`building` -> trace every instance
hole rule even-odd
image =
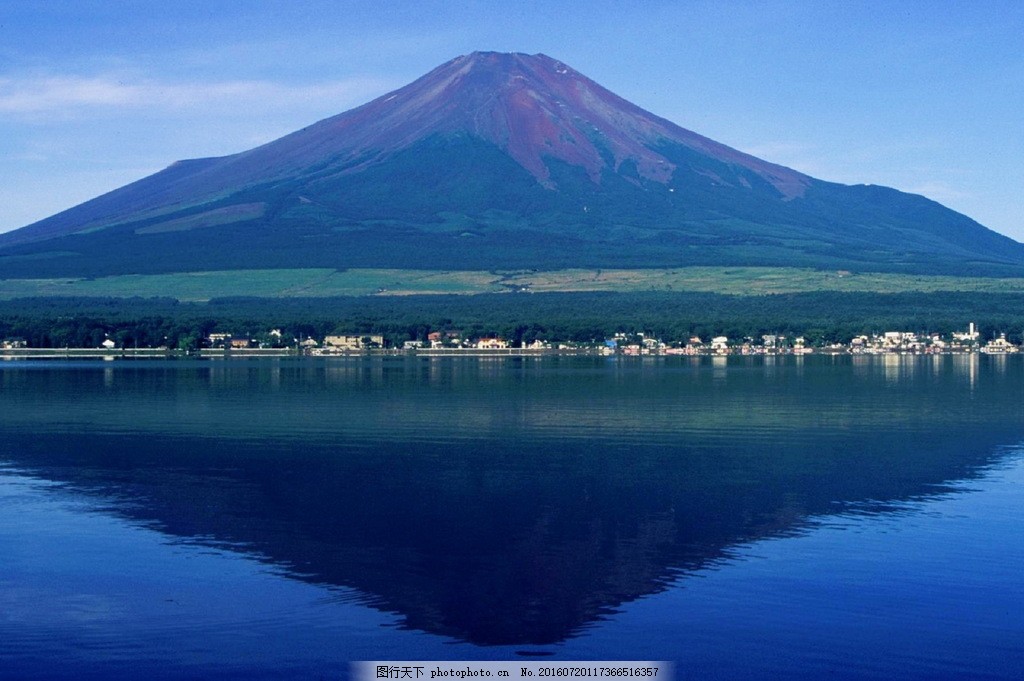
[[[956,332],[952,334],[953,339],[957,341],[970,342],[977,342],[979,338],[980,334],[977,330],[975,324],[971,322],[968,330],[966,333],[962,332]]]
[[[1015,353],[1019,351],[1018,347],[1012,344],[1006,339],[1005,334],[1001,334],[998,338],[989,341],[986,345],[981,348],[981,352],[992,354],[1000,354]]]
[[[210,347],[215,348],[221,348],[230,347],[232,338],[232,333],[212,333],[207,337],[207,341]]]
[[[384,340],[382,335],[327,335],[324,341],[324,347],[345,350],[359,350],[371,347],[383,347]]]

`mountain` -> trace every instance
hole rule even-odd
[[[162,171],[29,226],[0,236],[0,276],[25,277],[298,267],[383,267],[429,269],[555,269],[569,267],[673,267],[689,265],[778,265],[919,273],[1024,274],[1024,246],[928,199],[879,186],[848,186],[825,182],[737,151],[644,111],[547,55],[481,53],[455,58],[401,89],[254,149],[229,156],[180,161]]]

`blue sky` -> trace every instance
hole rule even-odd
[[[542,52],[559,59],[647,110],[729,145],[826,180],[887,185],[931,197],[1005,234],[1024,241],[1024,1],[838,2],[811,0],[744,2],[496,2],[277,1],[5,0],[0,5],[0,232],[23,226],[161,169],[175,160],[239,152],[360,104],[412,80],[450,58],[476,50]]]

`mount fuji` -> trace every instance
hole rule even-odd
[[[254,149],[223,157],[180,161],[155,174],[0,237],[0,276],[11,278],[305,267],[443,269],[661,268],[694,265],[774,265],[874,271],[1024,276],[1024,246],[924,197],[874,185],[849,186],[823,181],[720,144],[633,105],[561,62],[549,56],[480,52],[455,58],[400,89]]]

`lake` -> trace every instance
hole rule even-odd
[[[891,356],[723,358],[377,358],[139,361],[6,361],[0,367],[0,679],[348,679],[351,660],[673,660],[676,678],[1020,679],[1024,663],[1024,357],[971,355]]]

